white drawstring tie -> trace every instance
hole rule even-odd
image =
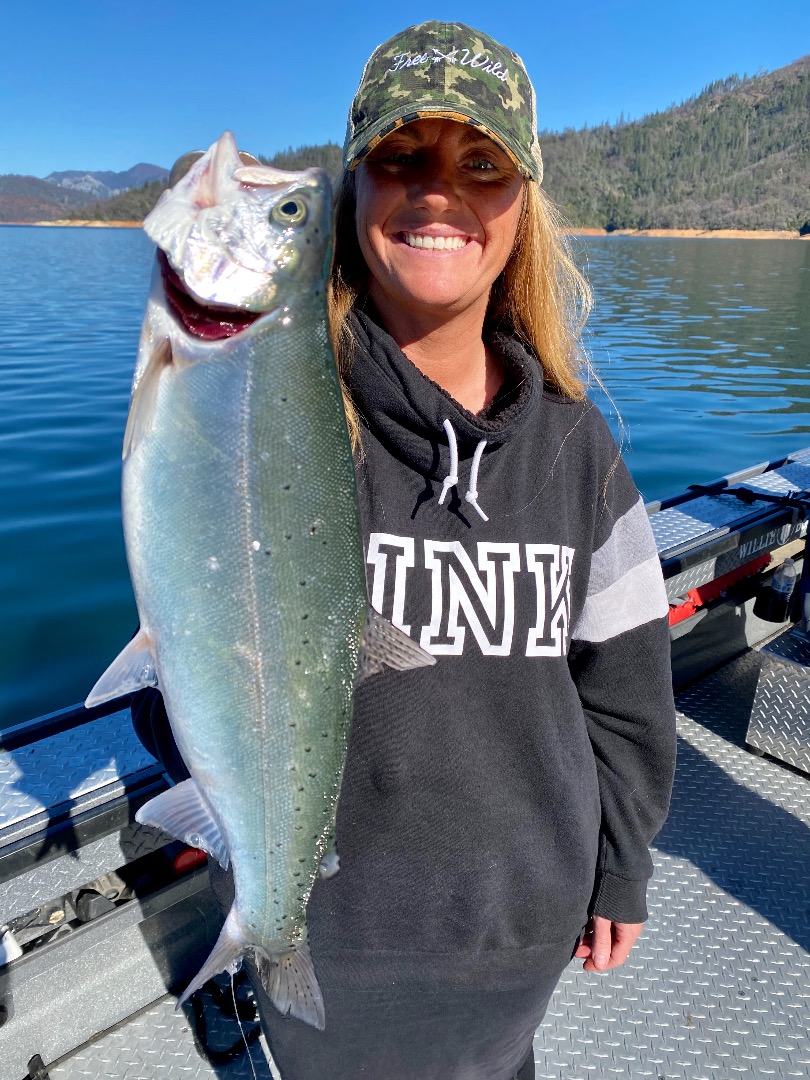
[[[445,419],[443,426],[447,437],[450,455],[450,471],[444,480],[438,503],[442,505],[449,490],[458,484],[458,450],[456,434],[449,419]],[[487,441],[482,439],[476,447],[471,467],[469,485],[468,490],[465,495],[465,500],[472,505],[484,522],[490,520],[478,504],[477,482],[480,463]]]
[[[480,507],[477,501],[478,497],[477,484],[479,467],[483,452],[487,444],[486,440],[481,440],[476,447],[473,458],[470,475],[468,490],[465,495],[465,500],[471,504],[485,522],[489,520],[487,516]]]
[[[451,423],[449,419],[445,419],[443,426],[446,433],[449,447],[450,457],[450,472],[444,479],[442,491],[438,501],[439,505],[442,505],[450,488],[458,484],[458,451],[456,435]]]

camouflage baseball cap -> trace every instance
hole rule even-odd
[[[535,92],[520,57],[488,36],[461,23],[430,21],[408,28],[376,48],[366,64],[349,114],[344,151],[344,165],[352,170],[362,158],[396,128],[422,118],[446,118],[474,125],[496,141],[508,154],[523,174],[539,183],[544,172],[538,139]]]

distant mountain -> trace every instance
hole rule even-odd
[[[83,207],[89,207],[148,183],[162,184],[168,177],[168,170],[156,165],[141,163],[123,172],[100,171],[84,173],[76,170],[51,173],[46,179],[12,174],[0,176],[0,221],[25,221],[54,220],[69,217],[71,211]]]
[[[169,171],[160,166],[145,163],[141,163],[123,172],[99,171],[83,173],[77,170],[54,172],[45,177],[45,181],[60,187],[89,193],[97,200],[105,199],[128,190],[141,187],[147,183],[165,180]]]
[[[52,220],[65,217],[70,210],[93,203],[93,197],[87,193],[59,187],[35,177],[11,174],[0,176],[0,221],[23,221]]]

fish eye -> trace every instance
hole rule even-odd
[[[307,214],[307,209],[305,203],[299,199],[288,199],[272,208],[271,217],[277,222],[283,225],[291,225],[296,226],[301,224],[306,220]]]

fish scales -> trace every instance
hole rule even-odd
[[[317,332],[317,308],[305,300],[287,326],[270,325],[251,341],[248,363],[239,338],[229,338],[214,360],[201,360],[181,370],[158,393],[153,424],[156,438],[143,442],[125,468],[124,500],[127,541],[139,605],[151,625],[164,627],[156,649],[166,701],[183,758],[219,807],[245,920],[265,942],[274,931],[264,894],[265,882],[288,883],[278,910],[300,930],[303,914],[301,898],[310,888],[333,811],[325,792],[336,797],[366,598],[351,465],[345,433],[333,421],[340,401],[336,378],[323,359],[327,347]],[[295,812],[303,819],[291,836],[267,845],[265,824],[285,820]],[[257,807],[253,792],[262,791],[264,807]]]
[[[157,825],[233,868],[235,899],[214,950],[178,1004],[214,975],[252,953],[265,988],[276,1007],[322,1029],[325,1024],[323,1003],[306,941],[305,906],[316,872],[336,873],[336,856],[323,858],[331,841],[356,678],[378,673],[384,663],[402,670],[435,662],[416,643],[368,608],[352,459],[340,386],[326,328],[325,278],[329,257],[330,199],[328,179],[319,169],[287,174],[241,156],[228,131],[204,154],[185,155],[181,172],[144,223],[159,249],[139,348],[124,446],[122,497],[126,549],[142,627],[94,687],[86,702],[91,705],[151,684],[160,686],[174,735],[192,777],[139,809],[137,820]]]

